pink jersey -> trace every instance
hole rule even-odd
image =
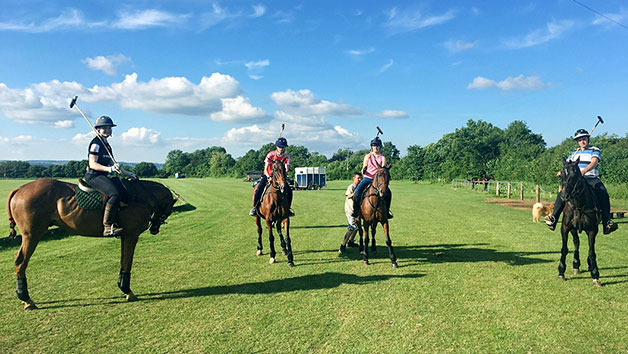
[[[285,165],[286,169],[288,169],[291,163],[290,157],[286,154],[277,155],[277,154],[276,150],[274,150],[269,152],[266,156],[265,161],[269,164],[267,170],[267,175],[271,175],[272,171],[272,165],[274,161],[281,161]]]
[[[378,169],[377,165],[378,163],[381,167],[383,164],[384,156],[380,154],[381,155],[375,156],[374,154],[370,154],[368,159],[366,172],[365,173],[365,177],[367,177],[373,179]]]

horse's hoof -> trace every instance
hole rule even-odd
[[[257,250],[256,254],[257,256],[261,256],[262,254],[262,250]]]
[[[284,256],[287,255],[287,251],[283,249],[282,248],[282,253]]]
[[[395,262],[396,263],[392,263],[392,267],[394,268],[398,268],[398,264]]]
[[[597,287],[602,287],[602,285],[600,281],[598,280],[600,279],[593,279],[593,284]]]
[[[566,280],[565,279],[564,275],[559,275],[557,279],[562,281]]]
[[[30,298],[28,301],[22,301],[23,307],[24,305],[24,310],[34,310],[39,308],[35,305],[35,304]]]
[[[580,274],[581,273],[579,269],[573,269],[573,274],[576,275]]]
[[[364,260],[363,263],[363,265],[370,265],[369,261],[368,260]]]
[[[127,294],[125,294],[126,301],[129,302],[133,302],[138,300],[138,298],[133,294],[135,293],[130,292]]]
[[[275,258],[270,258],[269,263],[270,264],[274,264],[275,262]]]
[[[290,267],[294,267],[294,263],[292,262],[288,262],[288,266]]]

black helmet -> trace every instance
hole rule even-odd
[[[577,140],[583,137],[585,137],[589,138],[590,136],[589,132],[587,130],[583,129],[578,129],[574,134],[573,140]]]
[[[382,142],[380,138],[379,137],[375,137],[375,138],[371,140],[370,145],[373,146],[377,146],[382,147]]]
[[[288,145],[287,140],[283,137],[279,137],[276,141],[274,145],[277,147],[285,148],[289,146]]]
[[[114,127],[116,126],[113,122],[111,118],[107,116],[100,116],[96,121],[94,126],[96,128],[108,126]]]

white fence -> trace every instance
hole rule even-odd
[[[451,183],[452,188],[470,189],[492,193],[496,196],[505,196],[510,199],[514,197],[524,201],[525,194],[529,193],[536,197],[536,201],[547,200],[553,201],[557,193],[543,190],[539,185],[535,185],[532,189],[529,184],[527,187],[523,182],[501,181],[495,181],[491,180],[487,181],[475,181],[464,179],[453,179]]]

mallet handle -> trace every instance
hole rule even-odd
[[[107,146],[106,142],[104,140],[92,124],[79,107],[76,103],[77,96],[75,96],[71,103],[71,107],[76,107],[76,108],[84,118],[87,122],[96,135],[103,144],[103,145],[114,163],[114,164],[118,164],[113,155]]]

